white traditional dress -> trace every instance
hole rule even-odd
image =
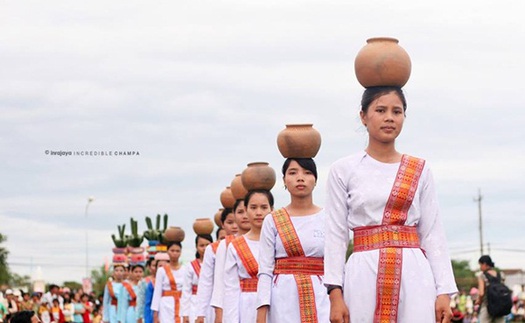
[[[117,311],[118,303],[118,299],[123,287],[122,283],[116,282],[108,281],[106,285],[104,290],[103,303],[103,322],[118,323],[118,315]]]
[[[372,158],[365,151],[336,161],[330,169],[327,185],[327,199],[326,203],[327,225],[325,251],[325,284],[343,286],[344,299],[349,309],[351,322],[401,322],[406,323],[435,322],[435,301],[437,295],[457,292],[446,241],[445,233],[439,215],[437,199],[431,172],[423,160],[404,155],[401,163],[382,163]],[[349,232],[354,230],[354,252],[345,264],[345,255],[349,242]],[[390,221],[401,213],[398,223]],[[413,199],[410,204],[407,197],[412,195]]]
[[[214,322],[215,317],[214,315],[214,311],[210,304],[213,290],[214,278],[214,273],[216,253],[219,241],[215,241],[206,247],[203,260],[201,267],[201,272],[198,283],[196,306],[196,317],[202,316],[205,317],[205,323]]]
[[[158,312],[159,322],[162,323],[179,323],[182,321],[181,312],[181,298],[183,285],[185,274],[185,267],[181,266],[178,270],[174,270],[169,267],[169,265],[165,265],[157,269],[151,309]]]
[[[257,259],[259,252],[259,241],[250,240],[243,235],[237,238],[229,244],[227,254],[224,270],[224,285],[223,322],[235,323],[254,322],[256,321],[257,308],[256,304],[257,290],[257,278],[258,268]]]
[[[324,230],[325,215],[323,210],[315,214],[304,216],[289,216],[282,208],[265,217],[262,227],[258,261],[259,265],[257,301],[257,307],[269,305],[268,323],[289,322],[329,322],[330,304],[323,281],[323,272],[324,241],[325,237]],[[289,249],[284,246],[278,227],[283,227],[283,225],[276,225],[275,218],[276,213],[282,214],[284,218],[288,217],[292,225],[287,235],[294,236],[291,231],[295,231],[299,246],[302,246],[303,255],[289,257]],[[303,269],[317,273],[310,275],[294,275],[294,273],[301,273]],[[279,269],[281,260],[283,263],[283,270]],[[300,262],[293,262],[296,258]]]
[[[199,279],[201,271],[201,262],[197,259],[196,259],[186,265],[185,271],[186,275],[184,281],[182,296],[182,317],[189,317],[190,322],[194,322],[197,316],[196,317],[197,296]]]
[[[214,273],[214,281],[211,301],[210,303],[212,307],[219,308],[223,309],[224,287],[224,278],[223,280],[224,272],[224,264],[225,266],[227,247],[235,237],[234,235],[228,235],[225,239],[221,240],[217,249],[216,254]]]

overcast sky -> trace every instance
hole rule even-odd
[[[362,89],[353,72],[354,57],[369,37],[386,36],[396,37],[412,58],[412,75],[405,88],[408,103],[407,120],[396,147],[402,152],[425,158],[434,173],[452,258],[468,260],[475,269],[479,255],[478,206],[473,200],[481,188],[484,238],[498,267],[525,269],[525,171],[525,115],[524,80],[525,26],[523,1],[400,1],[68,1],[0,1],[0,164],[0,232],[8,237],[9,262],[12,272],[34,275],[38,266],[47,282],[79,281],[85,274],[86,234],[89,242],[89,267],[98,267],[111,257],[111,234],[131,217],[139,220],[139,230],[146,229],[144,217],[168,212],[171,225],[186,229],[183,258],[190,262],[195,251],[191,226],[196,217],[212,217],[220,206],[219,194],[250,161],[267,161],[279,174],[283,159],[276,148],[276,136],[287,123],[313,123],[322,135],[322,147],[316,159],[321,177],[313,196],[317,204],[324,205],[326,175],[331,162],[367,147],[367,136],[357,117]],[[46,151],[136,152],[136,156],[47,156]],[[285,206],[290,200],[279,179],[274,191],[277,206]],[[96,197],[84,216],[89,195]]]

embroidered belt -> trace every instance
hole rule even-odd
[[[118,302],[117,298],[113,298],[112,296],[110,304],[114,306],[117,306]]]
[[[324,275],[324,258],[318,257],[310,257],[300,256],[298,257],[293,257],[279,258],[275,260],[274,274],[293,274],[318,275]]]
[[[136,299],[133,299],[129,301],[129,306],[132,307],[136,307],[137,302]]]
[[[240,280],[240,287],[242,292],[257,292],[258,279],[256,278],[247,278],[249,279],[244,279]]]
[[[196,295],[197,294],[198,286],[199,285],[192,285],[192,295]]]
[[[418,234],[415,226],[395,225],[379,225],[375,226],[371,226],[359,227],[354,229],[354,252],[366,251],[371,250],[391,247],[392,248],[420,248],[420,243]]]
[[[175,297],[173,298],[177,299],[181,297],[181,291],[168,290],[164,290],[163,292],[162,290],[162,297]]]

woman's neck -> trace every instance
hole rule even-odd
[[[291,201],[289,205],[285,207],[289,214],[295,216],[308,215],[316,213],[321,209],[319,207],[313,204],[313,198],[311,194],[308,196],[302,197],[298,197],[292,196]]]
[[[238,226],[238,234],[237,232],[236,236],[241,236],[249,232],[251,230],[245,230],[240,228],[242,227]]]
[[[170,265],[169,263],[170,268],[175,269],[175,270],[180,268],[180,265],[178,260],[176,261],[171,261],[170,259]]]
[[[365,150],[368,155],[377,160],[381,162],[388,163],[395,163],[401,161],[401,155],[395,148],[394,142],[386,144],[374,142],[370,142],[368,146]]]
[[[260,239],[261,228],[254,227],[252,226],[251,230],[246,233],[245,236],[250,240],[257,241],[261,240]]]

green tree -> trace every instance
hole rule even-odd
[[[477,286],[477,279],[475,275],[475,272],[470,269],[469,262],[468,260],[452,260],[452,266],[456,283],[459,290],[463,289],[468,292],[471,288]]]
[[[105,266],[103,265],[98,269],[93,269],[91,273],[91,277],[93,286],[93,290],[96,295],[101,295],[104,291],[105,285],[108,280],[110,276],[110,272],[105,270]]]
[[[7,258],[9,253],[8,250],[0,245],[0,285],[9,283],[10,273],[9,268],[7,262]],[[7,240],[7,237],[3,235],[0,232],[0,244],[1,244]]]

